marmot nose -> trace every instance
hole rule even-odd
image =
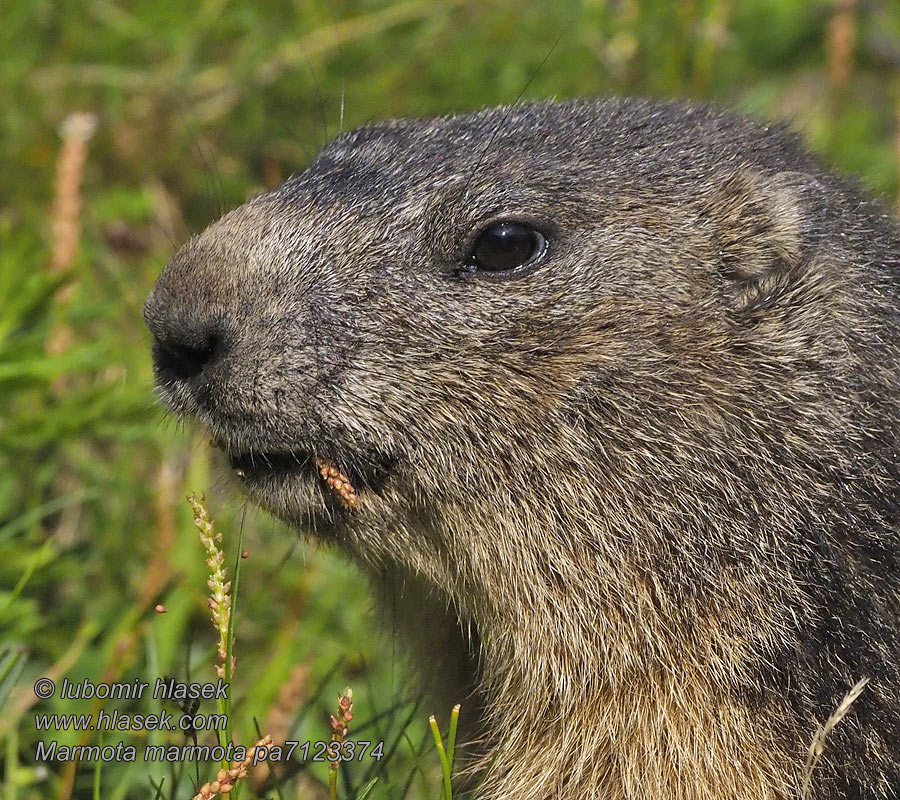
[[[163,380],[178,382],[188,382],[210,368],[224,356],[226,349],[226,326],[221,314],[175,300],[166,301],[162,293],[153,292],[147,301],[144,311],[145,320],[154,338],[153,349],[154,365],[158,376]]]
[[[153,352],[156,369],[162,374],[169,374],[179,379],[189,379],[201,373],[204,367],[213,360],[217,353],[220,343],[219,337],[215,334],[203,337],[200,346],[189,343],[195,338],[181,340],[170,334],[163,338],[155,338]]]

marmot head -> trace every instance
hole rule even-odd
[[[339,135],[302,174],[226,215],[178,251],[146,303],[159,391],[172,411],[200,419],[227,453],[246,492],[271,512],[338,544],[375,570],[402,569],[431,583],[481,634],[485,656],[530,670],[543,657],[563,687],[573,657],[558,644],[536,655],[556,626],[588,653],[602,681],[641,665],[695,658],[732,679],[752,654],[788,646],[797,620],[791,608],[810,588],[798,575],[817,525],[831,522],[841,470],[878,480],[877,437],[896,439],[870,400],[897,378],[866,362],[865,349],[878,340],[876,314],[862,315],[860,202],[820,169],[789,134],[703,107],[616,100],[534,104],[437,119],[396,121]],[[680,631],[697,651],[674,653],[668,633]],[[696,633],[702,619],[715,619],[714,632]],[[868,401],[859,387],[862,372],[872,387]]]

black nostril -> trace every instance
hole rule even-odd
[[[155,338],[153,350],[154,360],[156,368],[161,375],[166,375],[179,380],[187,380],[199,374],[207,364],[213,361],[220,349],[221,342],[218,336],[210,335],[199,346],[183,342],[171,337]]]

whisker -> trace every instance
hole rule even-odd
[[[463,203],[469,199],[469,190],[472,179],[481,166],[498,134],[504,126],[510,115],[552,54],[564,36],[572,26],[574,19],[570,19],[545,56],[523,87],[513,103],[509,107],[495,128],[490,138],[481,153],[463,188]]]

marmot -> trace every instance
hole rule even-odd
[[[400,597],[400,621],[437,668],[471,681],[492,766],[479,796],[487,800],[762,800],[800,797],[809,742],[859,679],[870,681],[828,738],[806,795],[817,800],[900,798],[900,229],[886,209],[823,168],[792,133],[701,105],[610,99],[526,104],[433,119],[394,120],[339,135],[303,173],[226,215],[176,253],[146,303],[159,390],[172,412],[200,419],[224,449],[247,493],[265,508],[339,546]]]

